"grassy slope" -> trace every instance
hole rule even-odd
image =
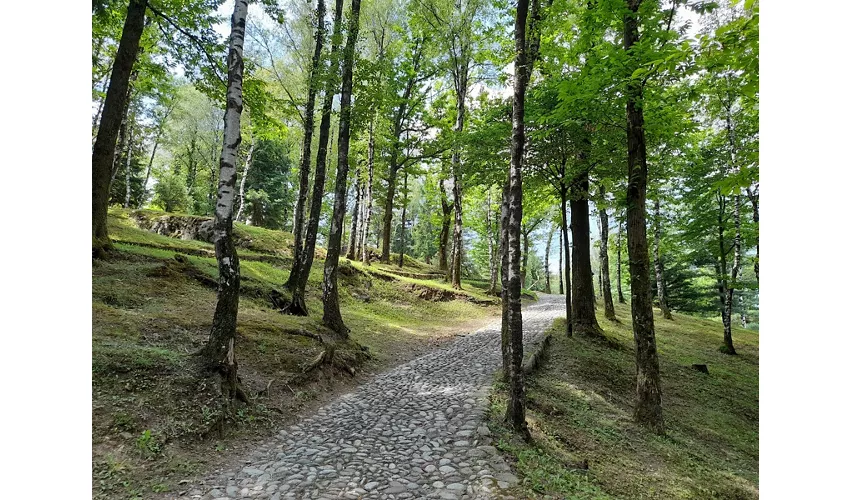
[[[201,375],[193,354],[202,347],[208,335],[215,304],[215,289],[190,276],[174,258],[176,251],[185,255],[191,270],[213,279],[218,276],[212,244],[166,237],[139,229],[125,211],[110,211],[110,231],[118,251],[106,260],[93,262],[92,279],[93,346],[92,358],[93,390],[93,486],[96,498],[147,497],[158,491],[179,491],[179,481],[209,468],[244,449],[252,439],[268,435],[299,411],[356,382],[346,373],[328,367],[301,377],[301,368],[323,350],[317,341],[298,332],[317,332],[321,315],[320,283],[324,261],[315,261],[308,286],[309,318],[280,315],[262,294],[273,288],[280,289],[289,272],[291,237],[285,233],[237,225],[237,237],[246,243],[239,251],[244,280],[239,312],[237,358],[244,386],[253,394],[263,391],[272,380],[267,394],[259,397],[251,407],[240,409],[238,425],[223,436],[208,432],[218,407],[214,387]],[[432,301],[420,297],[424,290],[447,290],[445,283],[394,275],[395,266],[376,266],[341,277],[342,312],[354,341],[369,348],[372,358],[357,371],[376,372],[415,355],[460,332],[468,331],[498,313],[497,308],[472,302],[489,300],[480,289],[467,284],[459,300]],[[408,258],[405,270],[426,274],[438,271]],[[347,346],[351,359],[359,346]]]
[[[656,331],[661,371],[666,437],[658,437],[633,424],[631,414],[634,397],[634,356],[630,312],[625,305],[617,307],[618,324],[599,318],[609,341],[565,337],[563,319],[556,322],[551,351],[542,369],[528,380],[528,419],[534,439],[533,446],[522,443],[501,425],[506,394],[502,386],[493,395],[490,418],[501,449],[507,452],[523,480],[521,496],[531,498],[637,498],[743,499],[758,498],[758,333],[736,329],[732,333],[739,356],[731,357],[717,352],[723,340],[721,323],[675,314],[673,320],[664,320],[656,309]],[[709,376],[692,369],[691,364],[708,364]],[[589,462],[588,471],[578,470],[583,459]]]

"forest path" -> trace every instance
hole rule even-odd
[[[317,499],[354,498],[396,499],[411,498],[465,499],[482,498],[512,498],[500,492],[518,481],[489,439],[490,433],[483,419],[493,375],[501,364],[500,332],[502,322],[498,320],[474,333],[460,337],[450,345],[396,367],[320,409],[315,414],[288,428],[255,454],[259,458],[240,470],[230,472],[212,482],[218,486],[193,498],[214,499],[252,498],[277,500],[282,498]],[[539,294],[539,301],[523,304],[524,344],[530,344],[540,339],[556,317],[563,315],[563,296]]]

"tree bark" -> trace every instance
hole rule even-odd
[[[525,288],[526,284],[527,267],[528,259],[528,255],[529,241],[528,234],[527,230],[523,230],[521,225],[522,245],[522,252],[520,276],[521,288]]]
[[[127,133],[128,137],[125,162],[125,197],[123,206],[125,209],[130,207],[131,191],[131,174],[130,170],[132,158],[132,121],[128,126],[128,131]]]
[[[492,211],[491,186],[488,186],[487,194],[486,223],[488,245],[489,269],[490,278],[489,283],[489,287],[486,293],[489,295],[496,295],[496,288],[498,276],[497,249],[494,243],[494,233],[492,225]]]
[[[402,207],[400,237],[400,247],[398,263],[399,268],[403,267],[405,248],[405,236],[406,214],[406,210],[408,202],[408,195],[407,184],[408,174],[406,168],[405,170],[403,180],[404,199],[404,203]]]
[[[737,354],[733,344],[732,333],[731,329],[733,310],[734,291],[736,286],[736,280],[740,269],[741,253],[740,200],[740,195],[734,195],[733,213],[735,228],[735,234],[733,242],[733,263],[730,278],[725,288],[723,321],[724,327],[724,353],[732,355]]]
[[[373,114],[369,127],[369,137],[367,158],[368,168],[368,183],[366,189],[366,199],[365,220],[363,226],[363,236],[361,240],[361,247],[362,245],[361,256],[362,262],[367,265],[370,265],[370,258],[368,246],[368,232],[371,224],[371,220],[373,212],[373,190],[374,168],[374,154],[375,150],[374,127],[374,116]]]
[[[347,39],[343,55],[342,87],[341,91],[337,174],[335,190],[334,206],[328,240],[327,255],[324,268],[323,291],[324,312],[322,321],[324,325],[344,338],[348,337],[349,330],[344,324],[339,305],[338,278],[338,265],[345,205],[346,186],[349,167],[349,157],[352,83],[354,64],[354,52],[359,30],[360,0],[352,0]]]
[[[441,197],[442,219],[441,230],[439,240],[439,270],[448,271],[448,241],[450,232],[451,218],[452,211],[454,207],[453,203],[449,203],[447,198],[443,179],[439,179],[439,185]]]
[[[402,97],[393,119],[393,137],[388,168],[388,182],[383,225],[384,231],[382,245],[381,262],[390,263],[390,242],[392,234],[392,224],[394,201],[398,171],[401,167],[399,160],[402,133],[407,115],[410,98],[416,83],[424,44],[417,43],[413,57],[413,71],[406,83]]]
[[[227,58],[228,80],[222,151],[220,161],[217,203],[215,207],[214,242],[219,272],[217,302],[209,340],[202,352],[209,366],[218,371],[221,377],[221,387],[225,408],[229,409],[233,401],[241,392],[238,386],[237,373],[237,364],[235,356],[236,327],[239,299],[240,275],[239,261],[232,235],[232,221],[236,182],[237,151],[241,141],[240,120],[243,107],[242,91],[243,71],[243,51],[248,0],[236,0],[231,23],[230,45]]]
[[[646,159],[646,146],[644,133],[643,98],[643,89],[641,83],[632,78],[627,85],[627,136],[628,158],[627,215],[627,240],[631,281],[631,304],[634,336],[636,347],[636,404],[633,416],[637,422],[648,427],[658,434],[664,434],[664,423],[662,415],[662,397],[660,383],[660,372],[655,338],[649,270],[648,248],[646,234],[646,190],[648,173]],[[637,11],[642,0],[628,0],[628,10],[624,17],[624,49],[629,60],[635,57],[631,49],[639,40]],[[634,62],[630,67],[638,65]]]
[[[522,366],[523,356],[523,330],[521,304],[520,256],[520,240],[523,209],[522,163],[525,143],[524,110],[526,88],[530,77],[532,60],[528,56],[528,50],[526,38],[526,24],[528,16],[528,0],[518,0],[514,38],[516,51],[512,119],[511,158],[507,196],[507,228],[508,314],[507,321],[510,334],[511,357],[509,398],[505,419],[513,429],[527,440],[531,439],[525,417],[526,399]],[[534,0],[532,18],[539,14],[539,0]],[[460,203],[459,197],[456,203]]]
[[[615,320],[616,318],[611,291],[608,250],[609,224],[607,211],[604,206],[598,206],[600,225],[600,271],[602,283],[601,287],[604,305],[605,315],[606,319]],[[600,197],[604,198],[605,194],[604,187],[600,186]]]
[[[510,317],[509,284],[508,280],[509,272],[508,235],[509,208],[508,210],[510,180],[508,179],[503,186],[502,190],[500,214],[500,236],[499,248],[500,258],[501,292],[500,291],[502,310],[501,339],[502,357],[502,368],[503,378],[506,383],[510,383],[511,377],[511,342]]]
[[[315,35],[314,50],[311,63],[307,100],[303,117],[304,133],[299,170],[299,188],[295,206],[293,226],[294,244],[294,251],[293,266],[289,276],[289,282],[298,278],[298,269],[301,259],[301,254],[304,249],[304,215],[309,186],[309,178],[312,155],[312,141],[314,129],[314,111],[321,71],[321,56],[325,33],[324,19],[326,10],[324,0],[317,0],[316,15],[317,25]]]
[[[555,224],[552,224],[548,233],[545,254],[544,260],[545,276],[545,293],[550,294],[552,293],[551,288],[550,276],[549,263],[549,256],[551,249],[551,245],[554,232],[555,228]]]
[[[660,254],[661,224],[660,200],[656,198],[655,203],[655,216],[654,261],[656,280],[656,285],[659,307],[665,319],[673,319],[667,303],[664,276],[663,263]]]
[[[564,253],[563,283],[565,294],[565,309],[567,328],[567,336],[571,338],[574,328],[574,324],[572,298],[571,267],[570,259],[569,226],[567,222],[567,193],[566,186],[562,184],[560,191],[563,245]]]
[[[360,178],[360,170],[359,163],[355,170],[354,178],[355,200],[352,215],[351,225],[349,237],[349,241],[346,258],[353,260],[355,259],[356,249],[358,241],[358,219],[360,215],[361,185]]]
[[[245,194],[245,186],[253,155],[255,143],[252,141],[247,155],[242,175],[240,180],[239,195],[239,207],[234,221],[240,221],[244,210]]]
[[[563,268],[564,264],[563,259],[563,254],[564,228],[559,229],[560,234],[559,235],[560,237],[558,242],[559,254],[559,271],[558,275],[559,281],[559,292],[562,296],[564,293],[564,283],[563,279],[564,277]]]
[[[760,261],[758,232],[759,224],[759,194],[749,187],[747,187],[746,190],[747,196],[752,206],[753,212],[753,221],[756,227],[756,232],[757,236],[756,243],[756,254],[754,264],[754,271],[758,283],[759,280],[759,259]]]
[[[622,304],[626,303],[623,293],[622,288],[621,261],[621,247],[622,225],[622,221],[618,224],[617,243],[617,280],[618,302]]]
[[[139,44],[143,29],[147,0],[130,0],[105,99],[100,123],[92,154],[92,248],[94,257],[101,257],[104,252],[113,248],[107,231],[107,216],[110,191],[111,169],[115,154],[116,136],[120,124],[128,93],[130,75],[139,50]]]
[[[296,315],[308,315],[305,297],[306,287],[314,258],[323,197],[326,174],[328,152],[330,144],[332,104],[339,85],[337,77],[339,69],[338,58],[341,42],[343,0],[335,0],[334,20],[328,76],[325,82],[316,166],[310,205],[310,213],[304,241],[304,247],[299,258],[293,261],[293,272],[297,278],[293,280],[291,276],[288,283],[291,294],[290,302],[284,309],[285,313]]]
[[[586,335],[599,335],[603,332],[596,319],[595,312],[595,301],[593,287],[593,275],[591,265],[590,234],[588,195],[589,183],[588,175],[585,170],[576,180],[570,202],[572,221],[571,227],[573,239],[572,258],[572,315],[573,331]]]

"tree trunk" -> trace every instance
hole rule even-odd
[[[621,261],[621,247],[622,225],[621,221],[618,226],[617,243],[617,280],[618,302],[622,304],[626,303],[623,293],[622,288]]]
[[[311,148],[314,129],[314,112],[316,96],[321,74],[321,56],[325,33],[324,19],[326,10],[324,0],[317,0],[316,14],[317,24],[315,35],[315,44],[311,64],[307,100],[305,108],[303,125],[304,130],[299,171],[299,188],[295,206],[293,227],[294,243],[294,252],[293,265],[289,277],[289,282],[299,277],[298,267],[301,260],[301,254],[304,249],[304,215],[309,186],[309,178],[312,154]]]
[[[522,245],[522,252],[520,276],[521,288],[525,289],[526,283],[527,268],[528,258],[529,241],[527,229],[526,227],[524,232],[521,225]]]
[[[338,88],[339,54],[341,42],[343,0],[336,0],[328,77],[325,82],[321,120],[319,130],[319,140],[310,209],[310,213],[304,241],[304,247],[299,258],[293,261],[293,270],[296,280],[292,279],[291,275],[288,283],[291,294],[291,301],[284,309],[285,313],[296,315],[308,315],[305,297],[306,287],[313,262],[323,199],[331,131],[331,116],[333,100]]]
[[[139,50],[139,44],[143,29],[147,0],[130,0],[125,21],[104,103],[101,120],[92,154],[92,248],[94,257],[100,257],[104,252],[113,248],[107,231],[107,218],[110,189],[111,169],[115,154],[116,136],[127,100],[130,75]]]
[[[510,332],[511,358],[509,397],[505,419],[513,429],[525,439],[530,441],[530,435],[525,418],[526,399],[522,366],[523,356],[523,330],[521,304],[520,261],[520,239],[523,208],[522,164],[525,143],[524,110],[526,88],[530,77],[533,58],[529,58],[526,37],[526,23],[528,16],[528,0],[518,0],[515,29],[515,48],[516,52],[512,117],[511,158],[506,210],[507,216],[508,294],[508,328]],[[532,19],[539,15],[539,0],[534,0],[532,11]]]
[[[448,271],[448,243],[451,221],[451,216],[454,205],[449,203],[447,198],[443,179],[439,179],[439,183],[440,193],[441,194],[442,222],[439,240],[439,270]]]
[[[457,289],[461,289],[461,270],[462,254],[461,250],[463,245],[462,232],[462,208],[461,165],[460,154],[457,149],[452,155],[453,197],[453,204],[455,210],[452,253],[451,274],[451,283],[453,288]],[[456,133],[461,133],[463,129],[463,115],[465,111],[465,106],[459,103],[458,108],[459,117],[456,122],[455,129]]]
[[[348,337],[349,330],[344,324],[339,306],[338,285],[338,264],[345,207],[346,188],[349,165],[349,157],[352,82],[354,65],[354,54],[359,28],[360,0],[352,0],[347,39],[343,55],[343,63],[338,146],[338,161],[333,214],[330,227],[324,271],[323,288],[323,301],[324,307],[323,324],[344,338]]]
[[[545,293],[550,294],[552,293],[551,288],[550,276],[549,263],[549,256],[551,249],[551,245],[554,232],[555,226],[556,225],[552,224],[548,233],[545,254],[544,260],[545,276]]]
[[[408,202],[408,194],[407,181],[408,177],[407,170],[405,169],[403,181],[404,199],[404,203],[402,209],[401,221],[400,236],[400,247],[398,263],[399,268],[403,267],[405,248],[405,236],[406,214],[406,210]]]
[[[628,158],[627,215],[627,240],[631,281],[631,303],[634,335],[636,347],[636,387],[637,399],[633,417],[637,422],[650,428],[659,435],[664,433],[659,365],[655,338],[649,270],[648,248],[646,234],[646,192],[648,172],[647,168],[643,110],[638,104],[642,102],[643,88],[639,82],[633,79],[627,85],[627,136]],[[628,0],[629,11],[624,15],[624,48],[628,59],[633,58],[632,48],[639,40],[637,13],[641,0]]]
[[[165,123],[176,105],[176,101],[175,99],[167,109],[157,127],[157,130],[152,151],[146,171],[145,180],[142,188],[147,192],[147,185],[149,181],[151,171],[161,137],[164,130]],[[140,208],[144,201],[144,197],[139,205]]]
[[[370,259],[367,240],[373,211],[373,196],[374,162],[375,143],[374,132],[374,114],[370,120],[369,131],[368,154],[368,183],[366,189],[366,199],[365,220],[363,226],[363,236],[361,240],[362,250],[361,249],[362,262],[367,265],[370,265]]]
[[[501,340],[502,354],[502,366],[503,378],[506,383],[510,383],[511,377],[511,345],[509,286],[508,280],[509,272],[508,237],[508,228],[509,212],[508,208],[510,180],[508,178],[502,189],[500,216],[500,240],[499,247],[500,259],[501,291],[500,295],[502,308]]]
[[[588,175],[586,171],[576,179],[576,186],[570,201],[570,207],[572,218],[571,228],[573,237],[572,260],[572,285],[573,289],[572,302],[572,319],[574,332],[589,335],[600,335],[602,331],[596,320],[591,262],[589,209],[587,196],[589,187]]]
[[[245,194],[245,186],[253,155],[255,144],[253,140],[249,148],[240,182],[239,193],[239,207],[234,221],[240,221],[242,215],[244,210]]]
[[[567,220],[567,195],[566,186],[562,185],[560,192],[563,243],[564,255],[563,280],[565,295],[565,308],[567,328],[567,336],[571,338],[574,328],[574,324],[572,300],[571,265],[570,260],[569,227]]]
[[[756,244],[756,254],[754,264],[754,271],[758,283],[759,280],[759,262],[760,258],[759,251],[759,241],[758,237],[759,219],[759,195],[753,192],[752,188],[748,187],[746,189],[747,196],[752,205],[753,213],[753,221],[756,227],[756,233],[757,237]]]
[[[563,251],[564,231],[562,227],[558,230],[560,231],[558,244],[559,252],[559,271],[558,275],[559,281],[559,294],[564,295],[564,284],[563,277],[564,279],[563,266],[564,265],[563,258]]]
[[[735,234],[733,242],[733,263],[730,278],[725,288],[723,321],[724,327],[724,353],[732,355],[737,354],[733,344],[732,333],[731,329],[733,310],[734,291],[736,286],[736,280],[740,269],[741,253],[740,209],[740,195],[735,195],[734,200],[733,213],[735,228]]]
[[[237,364],[235,356],[236,327],[239,299],[240,275],[239,261],[232,235],[233,204],[235,195],[237,151],[241,141],[240,120],[243,107],[242,91],[243,69],[243,50],[248,0],[236,0],[231,23],[230,45],[227,58],[228,80],[222,151],[220,161],[217,203],[215,207],[214,242],[219,271],[217,302],[209,340],[204,349],[203,354],[209,366],[218,371],[221,377],[221,386],[225,409],[229,409],[235,397],[241,397],[237,379]]]
[[[127,133],[128,137],[125,162],[125,197],[123,206],[125,209],[130,207],[131,191],[131,172],[130,170],[132,158],[132,122],[129,124]]]
[[[356,249],[358,241],[358,219],[360,216],[361,184],[360,179],[360,170],[359,163],[355,170],[354,179],[355,197],[355,201],[353,209],[349,239],[349,243],[346,258],[353,260],[355,259]]]
[[[609,224],[607,211],[603,206],[599,206],[600,234],[600,271],[602,283],[601,287],[604,305],[605,315],[606,319],[615,320],[616,318],[611,291],[608,250],[608,232]],[[604,198],[604,188],[600,185],[600,197]]]
[[[659,304],[662,314],[665,319],[673,319],[667,303],[664,279],[663,263],[661,259],[660,252],[661,226],[660,199],[655,199],[655,216],[654,261],[657,293]]]
[[[406,83],[402,98],[393,118],[393,138],[388,169],[388,183],[383,224],[384,230],[382,245],[381,262],[390,263],[390,241],[392,233],[392,223],[394,200],[398,171],[401,167],[399,160],[401,137],[407,115],[410,98],[416,83],[424,44],[417,43],[413,57],[413,71]]]
[[[486,293],[489,295],[496,295],[496,288],[498,276],[497,250],[494,241],[494,233],[492,225],[492,211],[491,186],[488,186],[487,195],[486,224],[488,245],[489,269],[490,278],[489,283],[489,287]]]

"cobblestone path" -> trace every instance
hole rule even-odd
[[[339,398],[299,423],[281,431],[275,440],[258,449],[249,465],[207,482],[207,490],[192,490],[188,498],[218,499],[251,498],[276,500],[290,498],[307,499],[362,498],[389,499],[426,498],[452,499],[512,498],[501,492],[518,481],[489,439],[490,432],[483,420],[490,385],[500,364],[500,320],[487,327],[458,339],[453,343],[382,374],[353,392]],[[541,338],[556,317],[563,315],[563,297],[541,294],[540,299],[523,306],[524,337],[527,345]]]

